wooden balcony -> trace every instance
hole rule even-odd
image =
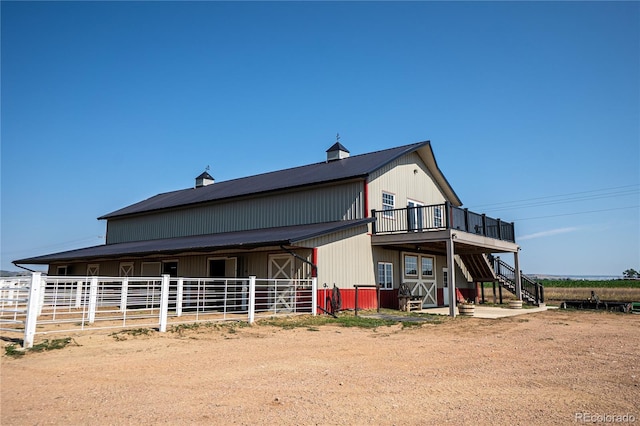
[[[447,203],[430,205],[384,210],[372,210],[371,215],[375,220],[372,231],[374,235],[383,235],[451,230],[457,230],[480,236],[508,242],[515,243],[514,222],[506,222],[451,205]]]

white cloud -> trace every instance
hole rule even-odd
[[[572,232],[579,230],[579,228],[575,227],[564,227],[566,228],[561,228],[544,231],[531,234],[518,237],[517,240],[519,241],[532,239],[545,237],[560,234]]]

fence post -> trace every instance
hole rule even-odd
[[[161,286],[160,313],[160,317],[159,332],[166,332],[167,325],[168,309],[169,291],[170,277],[167,273],[162,275]]]
[[[39,317],[42,313],[43,308],[45,300],[46,286],[46,282],[44,278],[40,277],[40,287],[42,291],[39,292],[38,302],[37,309],[37,314]]]
[[[317,315],[317,277],[312,277],[312,315],[315,316]]]
[[[120,311],[125,313],[126,309],[128,296],[128,277],[124,277],[122,283],[121,292]]]
[[[256,276],[252,274],[249,278],[249,298],[248,317],[248,321],[251,325],[255,320],[255,303],[256,299],[255,295],[256,285]]]
[[[83,281],[77,281],[76,284],[76,293],[75,304],[75,308],[79,308],[81,307],[82,299],[82,293],[84,285]]]
[[[97,301],[98,278],[94,276],[95,277],[91,277],[90,285],[89,308],[89,317],[88,322],[91,324],[95,322],[95,320]]]
[[[28,303],[27,308],[27,315],[25,319],[25,326],[23,344],[24,349],[30,348],[33,346],[38,312],[38,308],[40,297],[40,293],[44,291],[41,285],[41,272],[33,272],[31,279],[31,283],[29,287]]]
[[[177,284],[176,308],[176,314],[179,318],[182,314],[183,296],[183,284],[184,280],[182,277],[178,279]]]

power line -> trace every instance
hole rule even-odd
[[[635,206],[631,206],[616,208],[606,209],[587,211],[578,212],[562,214],[544,216],[534,217],[515,219],[514,222],[526,220],[548,218],[564,216],[568,216],[584,214],[602,212],[627,209],[638,208],[640,207],[640,204]]]
[[[559,200],[549,200],[549,201],[521,204],[496,208],[491,208],[485,210],[487,211],[492,211],[511,210],[520,208],[524,208],[544,206],[558,204],[588,201],[626,196],[640,194],[640,192],[633,190],[628,191],[623,191],[605,194],[592,194],[594,195],[567,198]]]
[[[584,191],[569,193],[547,196],[530,198],[526,199],[517,200],[494,203],[477,205],[470,207],[472,209],[477,209],[486,206],[496,206],[508,204],[512,204],[540,200],[563,197],[575,195],[594,193],[615,190],[627,188],[636,188],[640,187],[640,184],[631,184],[633,185],[628,185],[613,187],[606,188],[594,190]]]

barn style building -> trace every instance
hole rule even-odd
[[[463,209],[462,203],[437,165],[430,142],[426,141],[354,156],[338,141],[328,150],[324,162],[216,183],[207,171],[197,177],[193,187],[157,195],[99,217],[106,222],[106,243],[102,245],[18,260],[16,264],[47,264],[49,275],[122,276],[225,277],[229,278],[254,276],[280,279],[317,277],[319,294],[335,286],[341,290],[343,308],[354,307],[354,285],[380,285],[379,296],[370,288],[360,289],[359,307],[375,307],[378,296],[382,307],[398,308],[398,289],[407,292],[423,307],[454,306],[453,299],[478,297],[478,282],[498,282],[525,301],[537,304],[542,303],[535,284],[525,280],[519,271],[518,246],[515,241],[514,224]],[[502,253],[512,254],[515,265],[511,267],[493,256]]]

